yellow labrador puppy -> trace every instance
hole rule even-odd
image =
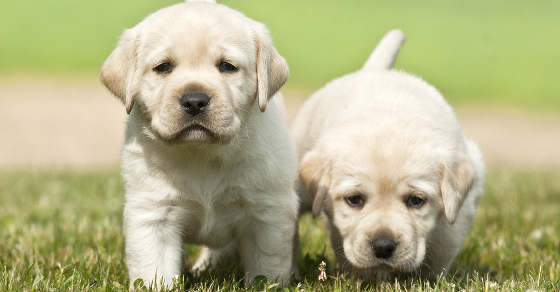
[[[298,192],[302,195],[303,207],[312,207],[314,213],[321,213],[329,229],[332,245],[338,260],[342,267],[362,276],[370,276],[376,272],[378,277],[385,278],[394,272],[401,273],[418,272],[424,275],[436,275],[446,270],[457,254],[473,219],[478,198],[482,193],[484,167],[480,152],[475,144],[464,136],[451,108],[436,89],[419,78],[404,73],[390,70],[404,39],[402,32],[395,29],[387,34],[361,70],[334,80],[314,94],[299,111],[294,122],[294,130],[300,161],[300,182]]]
[[[121,165],[126,191],[124,211],[124,228],[126,260],[131,282],[139,278],[149,284],[154,280],[169,285],[174,277],[180,275],[184,267],[184,243],[200,244],[206,246],[193,269],[201,271],[216,264],[222,257],[239,251],[247,281],[260,274],[272,281],[286,282],[292,273],[292,243],[297,217],[298,199],[292,187],[297,176],[296,150],[278,104],[268,102],[283,85],[288,77],[288,66],[275,48],[265,26],[226,6],[198,1],[177,4],[157,11],[123,34],[120,41],[101,69],[101,80],[111,92],[121,99],[129,113]]]

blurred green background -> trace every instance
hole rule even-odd
[[[219,1],[267,24],[271,31],[278,49],[288,60],[292,73],[288,85],[290,89],[314,90],[332,78],[358,69],[385,32],[392,28],[402,28],[408,39],[396,67],[418,75],[440,89],[452,103],[476,103],[560,109],[560,0],[522,1],[518,0],[426,1],[350,1],[246,0],[241,1]],[[153,10],[180,1],[158,0],[104,0],[90,1],[68,0],[19,0],[3,2],[0,12],[0,77],[24,75],[75,76],[96,78],[98,68],[114,46],[123,30],[134,25]]]

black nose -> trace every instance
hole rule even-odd
[[[382,259],[387,259],[391,257],[396,249],[397,245],[398,244],[394,241],[390,239],[386,238],[379,238],[377,239],[376,239],[371,242],[371,246],[373,250],[376,257]]]
[[[208,106],[210,99],[207,94],[201,93],[188,93],[181,96],[180,100],[180,104],[189,115],[195,116],[205,111]]]

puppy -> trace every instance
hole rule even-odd
[[[131,282],[139,278],[152,285],[154,280],[170,285],[174,277],[182,274],[185,242],[206,246],[194,267],[197,273],[217,264],[221,258],[238,251],[244,267],[246,281],[263,274],[271,281],[285,282],[290,278],[292,266],[292,242],[297,218],[298,198],[292,187],[298,174],[295,146],[277,104],[268,102],[284,84],[288,76],[288,65],[275,49],[265,26],[226,6],[199,1],[177,4],[157,11],[123,34],[120,41],[101,69],[101,80],[112,93],[122,100],[129,114],[121,164],[125,187],[124,226],[126,261]]]
[[[484,167],[480,152],[475,144],[464,136],[451,108],[436,89],[420,79],[405,73],[390,70],[404,39],[402,32],[395,29],[387,34],[361,70],[334,80],[316,93],[304,104],[294,120],[294,131],[300,162],[300,178],[298,190],[303,200],[302,208],[312,207],[314,214],[322,214],[330,233],[331,243],[341,267],[362,276],[370,276],[375,272],[378,277],[385,278],[393,273],[406,273],[417,272],[423,275],[433,276],[445,271],[456,256],[473,219],[478,198],[482,193]]]

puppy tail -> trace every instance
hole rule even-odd
[[[388,70],[392,68],[395,61],[398,55],[400,49],[405,41],[406,37],[402,31],[398,29],[394,29],[385,34],[385,35],[370,56],[365,64],[362,69],[365,70]]]

